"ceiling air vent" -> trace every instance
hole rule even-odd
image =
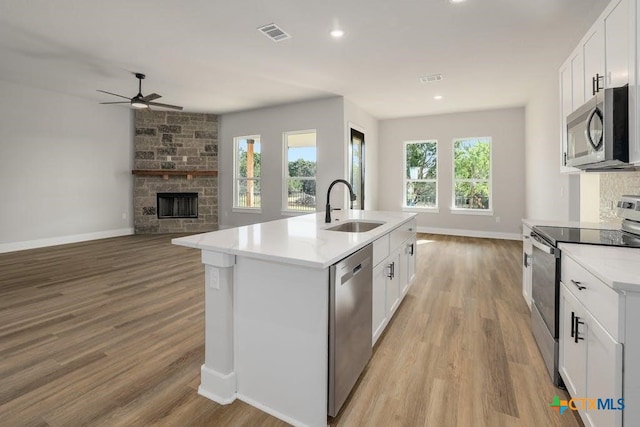
[[[275,24],[273,23],[266,25],[258,28],[259,31],[272,40],[276,42],[291,38],[292,37]]]
[[[443,78],[442,74],[435,74],[431,75],[420,77],[420,80],[422,84],[438,82],[443,80]]]

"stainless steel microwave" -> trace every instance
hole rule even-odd
[[[587,170],[613,169],[629,167],[629,127],[628,86],[604,89],[567,117],[567,150],[565,154],[565,165]]]

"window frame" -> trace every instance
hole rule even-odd
[[[451,203],[450,210],[452,214],[477,215],[493,215],[493,167],[494,163],[493,154],[493,139],[489,136],[484,136],[482,137],[461,137],[452,139],[451,150],[451,176],[452,180],[451,191]],[[475,140],[489,143],[489,176],[487,180],[481,179],[456,179],[455,160],[456,141]],[[455,191],[457,182],[487,182],[489,191],[489,204],[487,209],[460,208],[455,206]]]
[[[317,129],[308,129],[304,130],[300,130],[283,132],[282,141],[283,158],[282,165],[282,192],[281,213],[288,216],[315,213],[318,211],[317,196],[317,186],[318,164],[317,156],[318,152],[318,134]],[[316,181],[316,203],[313,210],[300,210],[290,209],[288,205],[288,186],[290,177],[288,170],[288,135],[304,134],[308,133],[315,133],[316,165],[315,174],[313,178],[307,177],[298,177],[293,179],[310,180]]]
[[[240,141],[251,139],[260,141],[260,147],[261,161],[262,159],[262,142],[261,137],[258,133],[253,135],[247,135],[235,137],[233,139],[233,201],[232,212],[240,212],[261,213],[263,204],[262,195],[261,176],[257,178],[247,178],[239,177],[239,167],[238,146]],[[247,181],[251,180],[260,183],[260,207],[254,207],[238,206],[238,184],[240,180]],[[262,163],[261,168],[262,170]]]
[[[440,166],[439,149],[439,143],[437,139],[420,139],[418,140],[414,140],[404,141],[403,146],[403,165],[402,172],[403,176],[402,211],[415,212],[439,213],[439,170]],[[406,177],[407,165],[407,147],[411,144],[418,144],[421,143],[434,143],[436,150],[436,179],[411,179]],[[413,206],[407,206],[406,201],[407,197],[407,186],[409,182],[434,182],[436,191],[435,198],[435,206],[431,207]]]

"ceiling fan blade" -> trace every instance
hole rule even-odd
[[[128,99],[130,100],[131,98],[117,94],[109,92],[102,90],[98,90],[96,91],[112,95],[126,99]]]
[[[149,106],[153,106],[165,108],[178,110],[182,110],[183,108],[184,107],[172,105],[160,103],[151,102],[147,102],[147,103]]]
[[[152,101],[161,97],[162,96],[156,93],[152,93],[141,98],[142,100],[147,101]]]
[[[122,101],[124,102],[103,102],[99,104],[130,104],[130,102],[126,101]]]

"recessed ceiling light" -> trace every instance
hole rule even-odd
[[[435,95],[434,98],[436,100],[440,100],[444,97],[441,95]]]
[[[449,0],[449,2],[454,4],[458,3],[462,3],[467,0]]]
[[[339,29],[335,29],[330,32],[330,35],[335,38],[340,38],[344,36],[344,31]]]

